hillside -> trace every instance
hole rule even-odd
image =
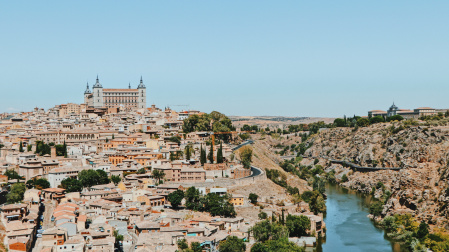
[[[374,167],[402,167],[399,171],[388,170],[365,172],[352,171],[338,164],[332,164],[325,158],[319,158],[327,164],[326,171],[335,170],[337,180],[341,179],[344,173],[350,179],[342,184],[369,194],[377,185],[375,196],[380,198],[385,190],[390,191],[391,195],[383,208],[383,214],[404,213],[411,213],[418,219],[424,220],[431,224],[448,228],[448,206],[449,198],[448,181],[449,127],[445,126],[413,125],[409,122],[397,122],[376,124],[363,128],[337,128],[325,130],[311,137],[307,142],[311,147],[305,151],[304,157],[328,157],[340,160],[345,160],[361,166]],[[385,186],[383,191],[379,185]]]

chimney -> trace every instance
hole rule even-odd
[[[52,159],[56,158],[56,147],[55,146],[51,146],[51,157]]]

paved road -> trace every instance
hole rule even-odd
[[[45,207],[45,210],[43,214],[44,218],[43,223],[43,229],[45,230],[49,228],[53,227],[53,223],[51,221],[51,217],[55,208],[55,207],[54,203],[50,202],[46,202],[44,203]]]
[[[251,168],[251,172],[252,174],[248,177],[255,177],[261,174],[262,172],[258,169],[252,166]]]

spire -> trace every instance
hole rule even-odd
[[[131,86],[129,81],[129,89],[131,89]]]
[[[96,82],[93,87],[94,88],[102,88],[102,86],[99,81],[98,74],[97,75]]]
[[[143,79],[141,75],[140,84],[138,85],[138,89],[141,88],[146,88],[144,84],[143,83]]]
[[[89,85],[87,81],[87,86],[85,92],[85,94],[90,94],[91,92],[89,88]]]

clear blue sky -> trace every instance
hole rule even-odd
[[[141,75],[147,87],[148,105],[154,103],[158,106],[189,104],[190,108],[208,112],[215,110],[231,115],[334,116],[358,114],[365,115],[370,109],[387,109],[393,101],[401,108],[415,108],[421,106],[449,108],[449,1],[269,1],[57,1],[3,1],[0,5],[0,112],[27,111],[36,106],[46,108],[59,104],[71,102],[82,103],[86,81],[93,85],[97,73],[104,88],[126,88],[129,81],[135,88]]]

